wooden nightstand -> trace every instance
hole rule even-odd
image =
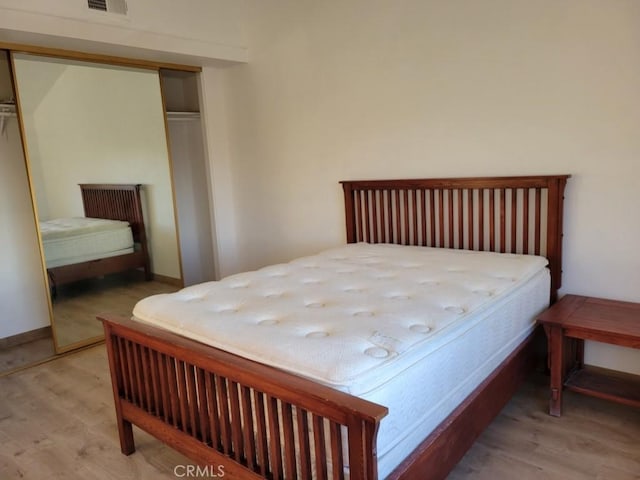
[[[633,406],[640,407],[640,376],[584,365],[584,339],[640,349],[640,304],[572,295],[567,295],[540,315],[538,320],[544,327],[548,340],[551,396],[549,414],[555,416],[560,416],[562,411],[562,394],[563,386],[571,390]]]

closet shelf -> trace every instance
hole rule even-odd
[[[0,103],[0,116],[5,117],[12,117],[16,115],[16,109],[15,104],[11,103]]]

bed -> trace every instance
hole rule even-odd
[[[40,228],[47,271],[52,290],[58,286],[90,278],[136,269],[144,269],[146,280],[152,279],[140,192],[141,185],[117,184],[80,184],[84,213],[84,217],[80,218],[56,219],[41,223]]]
[[[397,422],[401,415],[380,404],[318,381],[308,375],[300,375],[185,337],[181,329],[161,328],[144,321],[101,316],[104,325],[122,453],[129,454],[135,450],[132,425],[137,425],[202,465],[221,466],[230,478],[379,478],[443,478],[510,398],[533,363],[533,325],[476,384],[437,423],[412,440],[411,451],[401,448],[402,458],[387,462],[386,442],[393,436],[381,421]],[[451,255],[456,249],[544,255],[548,261],[548,272],[537,288],[538,309],[555,299],[561,280],[563,192],[568,176],[552,176],[455,179],[343,181],[347,235],[348,249],[388,249],[383,253],[357,253],[364,262],[395,256],[396,245],[422,246],[420,256],[439,248]],[[391,351],[390,335],[376,333],[371,357],[381,358],[380,351]],[[467,339],[458,355],[485,343]],[[409,338],[415,338],[429,331],[420,326]],[[495,276],[508,280],[514,272],[506,270]],[[382,381],[391,385],[401,377],[392,375]],[[396,260],[411,270],[414,260]],[[374,322],[374,318],[359,315],[359,323]],[[229,280],[242,290],[242,277]],[[301,259],[297,264],[303,270],[310,260]],[[448,312],[454,316],[463,313],[453,308]],[[490,322],[495,316],[492,311],[486,311]],[[378,444],[378,432],[385,443]],[[349,359],[344,365],[357,365]],[[540,285],[546,288],[541,298]],[[355,373],[357,379],[366,369]],[[407,348],[410,353],[422,350]],[[405,370],[401,363],[396,370]]]

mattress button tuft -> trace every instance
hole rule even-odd
[[[374,312],[366,310],[360,310],[362,311],[357,311],[352,315],[356,316],[367,317],[374,316]]]
[[[409,295],[405,294],[392,294],[387,298],[398,300],[407,300],[411,298]]]
[[[461,314],[465,313],[466,310],[463,307],[457,306],[449,306],[444,309],[450,313]]]
[[[363,290],[361,288],[353,287],[348,287],[343,289],[343,291],[346,293],[361,293]]]
[[[473,293],[487,297],[490,297],[494,295],[494,294],[492,291],[480,289],[475,289],[477,290],[473,290]]]
[[[315,332],[311,332],[305,335],[306,338],[323,338],[328,336],[329,334],[328,332],[320,331],[313,331]]]
[[[367,348],[364,352],[365,354],[374,358],[384,358],[389,357],[390,353],[387,349],[380,347],[369,347],[371,348]]]
[[[415,333],[421,333],[425,334],[431,331],[432,329],[428,326],[424,324],[414,324],[409,327],[409,330]]]
[[[233,313],[237,313],[238,309],[239,308],[228,307],[230,308],[223,308],[217,311],[217,313],[224,314]]]
[[[322,302],[309,302],[305,304],[305,307],[310,308],[321,308],[325,306],[326,305]]]
[[[257,322],[258,325],[265,326],[275,325],[280,322],[276,319],[268,318],[269,319],[264,319]]]

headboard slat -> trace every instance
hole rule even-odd
[[[552,282],[552,296],[554,300],[561,282],[563,196],[568,175],[549,176],[493,177],[393,180],[342,181],[345,198],[347,242],[390,243],[448,248],[457,248],[543,255],[548,258]]]

